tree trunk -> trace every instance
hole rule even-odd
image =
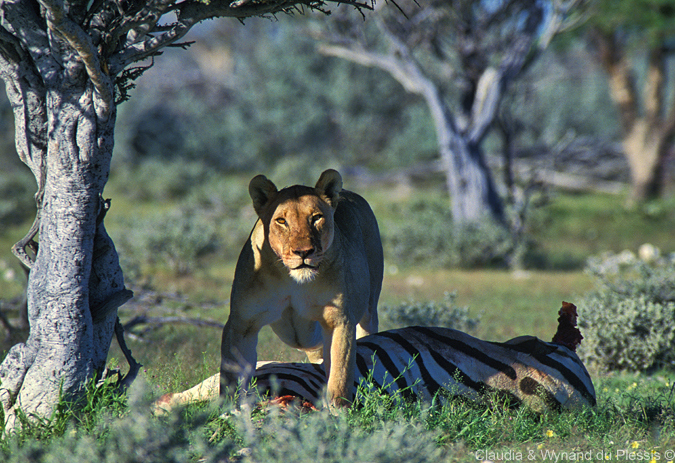
[[[449,138],[451,139],[450,143],[440,147],[443,163],[446,167],[446,181],[451,197],[451,205],[453,220],[457,223],[479,222],[486,219],[491,219],[502,223],[504,219],[504,213],[502,200],[498,194],[490,171],[485,163],[483,154],[479,145],[470,142],[457,133],[452,133]]]
[[[67,400],[77,398],[91,377],[104,369],[114,329],[118,307],[132,295],[126,290],[114,245],[104,229],[103,218],[108,206],[100,197],[107,179],[112,151],[115,116],[114,107],[104,120],[95,112],[96,94],[89,84],[83,91],[69,93],[53,90],[47,93],[46,106],[48,129],[47,165],[39,224],[39,248],[30,272],[27,293],[30,334],[25,344],[14,345],[0,367],[0,400],[4,410],[6,430],[16,427],[18,408],[28,416],[50,417],[60,397]]]
[[[675,131],[675,101],[671,103],[670,108],[666,112],[665,75],[665,55],[660,46],[653,47],[649,52],[648,67],[642,89],[642,105],[639,104],[640,95],[635,84],[636,80],[623,48],[614,35],[594,31],[600,61],[608,75],[610,95],[618,109],[622,130],[622,146],[629,165],[631,181],[630,202],[640,202],[660,195],[662,191],[662,168],[666,153],[666,144]]]
[[[458,224],[482,221],[487,218],[503,223],[504,217],[504,212],[502,200],[498,194],[490,170],[486,164],[480,146],[480,141],[472,141],[470,133],[462,133],[457,130],[452,116],[436,86],[427,80],[422,93],[432,114],[436,130],[440,155],[446,176],[446,183],[451,199],[451,209],[453,221]]]
[[[622,144],[624,152],[629,163],[631,183],[630,200],[634,202],[641,202],[659,196],[662,189],[661,174],[666,152],[666,141],[663,136],[647,124],[645,120],[639,119],[624,136]]]
[[[504,222],[503,202],[497,192],[491,172],[485,162],[480,145],[487,130],[494,118],[501,94],[501,74],[495,71],[486,72],[487,78],[482,80],[481,95],[473,106],[480,106],[480,110],[474,111],[467,126],[460,129],[437,84],[426,77],[408,49],[390,36],[392,41],[399,44],[398,52],[386,55],[371,52],[361,49],[352,49],[341,46],[323,45],[318,48],[321,53],[346,59],[362,65],[377,67],[386,71],[393,77],[409,92],[422,96],[430,110],[436,131],[439,151],[446,177],[446,183],[451,199],[451,211],[454,222],[458,224],[476,222],[489,218],[499,222]]]

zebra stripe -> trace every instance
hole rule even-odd
[[[533,357],[539,362],[552,370],[560,373],[564,378],[568,382],[586,398],[590,402],[595,406],[595,391],[591,380],[581,360],[573,351],[553,343],[545,343],[535,337],[529,336],[524,336],[500,344]],[[580,370],[586,374],[578,374]],[[549,355],[553,353],[558,354],[554,356]],[[549,349],[543,349],[544,345]]]
[[[522,403],[536,411],[542,411],[548,408],[569,409],[585,405],[596,405],[596,395],[590,376],[576,353],[563,345],[544,341],[531,336],[523,336],[504,342],[487,342],[453,329],[415,326],[378,333],[357,340],[355,394],[359,383],[369,378],[375,387],[390,394],[399,391],[408,396],[432,399],[440,392],[473,400],[488,392],[496,392]],[[322,365],[306,363],[259,362],[255,374],[257,392],[290,395],[318,404],[322,402],[326,379]],[[168,408],[177,403],[214,398],[218,395],[219,374],[183,393],[168,395],[159,400],[156,408]]]
[[[517,338],[501,343],[484,341],[459,331],[447,328],[415,326],[375,334],[357,340],[357,369],[355,385],[369,377],[376,387],[391,394],[401,389],[408,396],[417,396],[427,399],[433,398],[439,391],[474,399],[487,392],[494,391],[506,394],[538,411],[548,408],[564,409],[585,405],[596,405],[595,392],[589,374],[576,354],[568,348],[558,344],[545,342],[530,336]],[[316,389],[309,394],[299,390],[297,396],[314,403],[321,402],[322,390]],[[317,368],[301,363],[294,365],[296,373],[303,369]],[[291,391],[295,387],[284,380],[283,387]],[[259,390],[267,391],[263,382],[258,381]],[[262,373],[260,368],[255,375]],[[284,364],[275,364],[282,368]]]
[[[505,374],[512,379],[516,379],[516,372],[511,366],[494,359],[486,353],[470,345],[452,337],[445,336],[433,328],[419,327],[411,327],[411,329],[418,332],[427,337],[434,339],[440,343],[445,344],[469,357],[473,358]]]
[[[419,350],[398,333],[390,332],[383,332],[378,335],[389,338],[398,343],[407,351],[411,359],[416,359],[420,357],[420,353]],[[437,383],[426,367],[423,362],[417,362],[416,364],[420,370],[421,380],[427,387],[431,395],[435,395],[438,391],[442,389],[441,385]]]

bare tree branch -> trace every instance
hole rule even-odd
[[[551,0],[552,10],[543,30],[539,33],[538,48],[543,51],[548,47],[555,36],[576,27],[586,19],[583,15],[572,16],[572,12],[581,11],[580,6],[588,1],[586,0]]]
[[[663,122],[663,107],[666,101],[664,96],[665,78],[665,57],[660,49],[656,48],[651,50],[648,60],[648,67],[643,90],[643,97],[645,118],[650,126],[660,129]]]
[[[110,34],[109,41],[115,44],[119,41],[122,36],[126,36],[126,40],[122,47],[125,48],[132,45],[145,37],[149,32],[154,31],[160,18],[170,9],[175,0],[158,0],[160,1],[150,2],[143,8],[138,11],[131,17],[125,16],[119,19],[119,25],[113,28]]]
[[[326,2],[348,5],[361,9],[372,9],[372,3],[355,0],[241,0],[234,1],[214,0],[207,2],[186,1],[178,3],[166,1],[158,2],[159,7],[154,11],[149,9],[138,14],[152,15],[152,21],[148,22],[154,27],[132,28],[122,50],[110,59],[110,72],[115,75],[131,64],[154,55],[161,49],[181,39],[196,24],[208,19],[223,17],[243,19],[255,16],[261,16],[283,12],[292,12],[300,6],[322,11],[322,7]],[[163,13],[175,10],[177,21],[155,36],[149,35]],[[122,28],[143,21],[141,15]],[[148,37],[144,40],[138,40],[144,36]]]
[[[31,169],[39,184],[43,183],[44,171],[44,157],[46,149],[46,118],[41,108],[45,98],[45,90],[40,77],[34,68],[29,65],[30,61],[20,42],[4,28],[0,28],[0,74],[5,82],[7,95],[12,105],[15,119],[15,136],[17,152],[21,160]]]
[[[134,326],[142,324],[155,325],[160,325],[174,323],[180,323],[189,324],[194,326],[207,327],[212,327],[221,329],[225,326],[221,323],[213,320],[186,317],[180,316],[152,317],[145,315],[141,315],[135,317],[123,325],[125,330],[131,330]]]
[[[361,48],[320,44],[317,50],[324,55],[342,58],[364,66],[375,67],[386,71],[390,74],[404,87],[406,91],[417,94],[423,94],[425,90],[422,80],[423,77],[418,69],[411,62],[405,63],[391,55],[371,52]]]
[[[502,92],[504,85],[504,73],[500,70],[489,67],[482,74],[478,82],[473,104],[471,108],[470,124],[466,132],[468,137],[472,142],[477,143],[483,138],[492,124],[497,113],[498,108],[502,98]]]
[[[36,180],[38,186],[35,198],[37,208],[36,217],[28,233],[12,247],[12,251],[27,268],[31,268],[34,260],[25,249],[30,248],[35,256],[37,249],[37,243],[33,240],[38,231],[46,175],[47,133],[46,115],[44,110],[45,90],[42,81],[32,66],[19,40],[7,31],[4,27],[0,27],[0,73],[4,81],[7,95],[12,105],[15,119],[15,144],[20,160],[30,168]]]
[[[111,74],[115,75],[119,73],[124,69],[134,62],[141,61],[158,53],[158,51],[175,42],[184,36],[197,23],[192,21],[182,21],[173,25],[170,30],[153,37],[151,37],[146,40],[135,43],[125,48],[120,52],[112,56],[109,61],[109,67]]]
[[[124,336],[124,328],[119,318],[117,318],[114,329],[117,341],[128,363],[130,368],[128,372],[120,381],[120,388],[123,392],[131,385],[137,376],[142,365],[135,360],[129,348],[127,347]]]
[[[372,9],[374,2],[370,1],[348,0],[238,0],[234,1],[226,0],[213,0],[208,3],[203,2],[187,1],[179,4],[179,21],[189,18],[194,21],[201,21],[217,17],[229,17],[243,19],[255,16],[260,16],[282,12],[293,12],[298,6],[321,11],[326,3],[346,5],[361,9]]]

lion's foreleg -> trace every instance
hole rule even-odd
[[[237,390],[239,379],[241,379],[244,389],[246,389],[251,376],[255,370],[255,366],[257,361],[257,352],[258,330],[251,330],[244,332],[229,319],[223,330],[221,349],[220,390],[221,397],[233,397]]]
[[[342,406],[349,405],[353,397],[353,388],[356,365],[356,327],[354,323],[348,322],[336,325],[331,336],[330,349],[330,355],[326,362],[325,366],[328,377],[327,389],[328,397],[331,405]]]
[[[359,322],[356,328],[356,338],[358,339],[362,337],[377,333],[378,331],[378,316],[376,307],[369,306],[367,311],[364,314],[362,318]]]

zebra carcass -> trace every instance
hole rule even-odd
[[[551,342],[545,342],[533,336],[521,336],[505,342],[489,342],[450,328],[413,326],[381,332],[357,340],[357,373],[353,388],[357,394],[359,385],[365,382],[385,393],[429,400],[437,396],[459,396],[469,399],[477,399],[489,393],[507,396],[512,403],[521,403],[538,412],[548,409],[567,409],[596,404],[595,391],[589,374],[575,351],[582,338],[576,326],[576,306],[564,302],[560,312],[558,331]],[[317,405],[322,403],[326,377],[322,364],[278,362],[259,362],[254,375],[257,393],[263,395],[269,393],[276,397],[295,398]],[[183,393],[166,394],[155,403],[155,410],[167,410],[176,404],[215,399],[218,395],[219,379],[217,374]]]

